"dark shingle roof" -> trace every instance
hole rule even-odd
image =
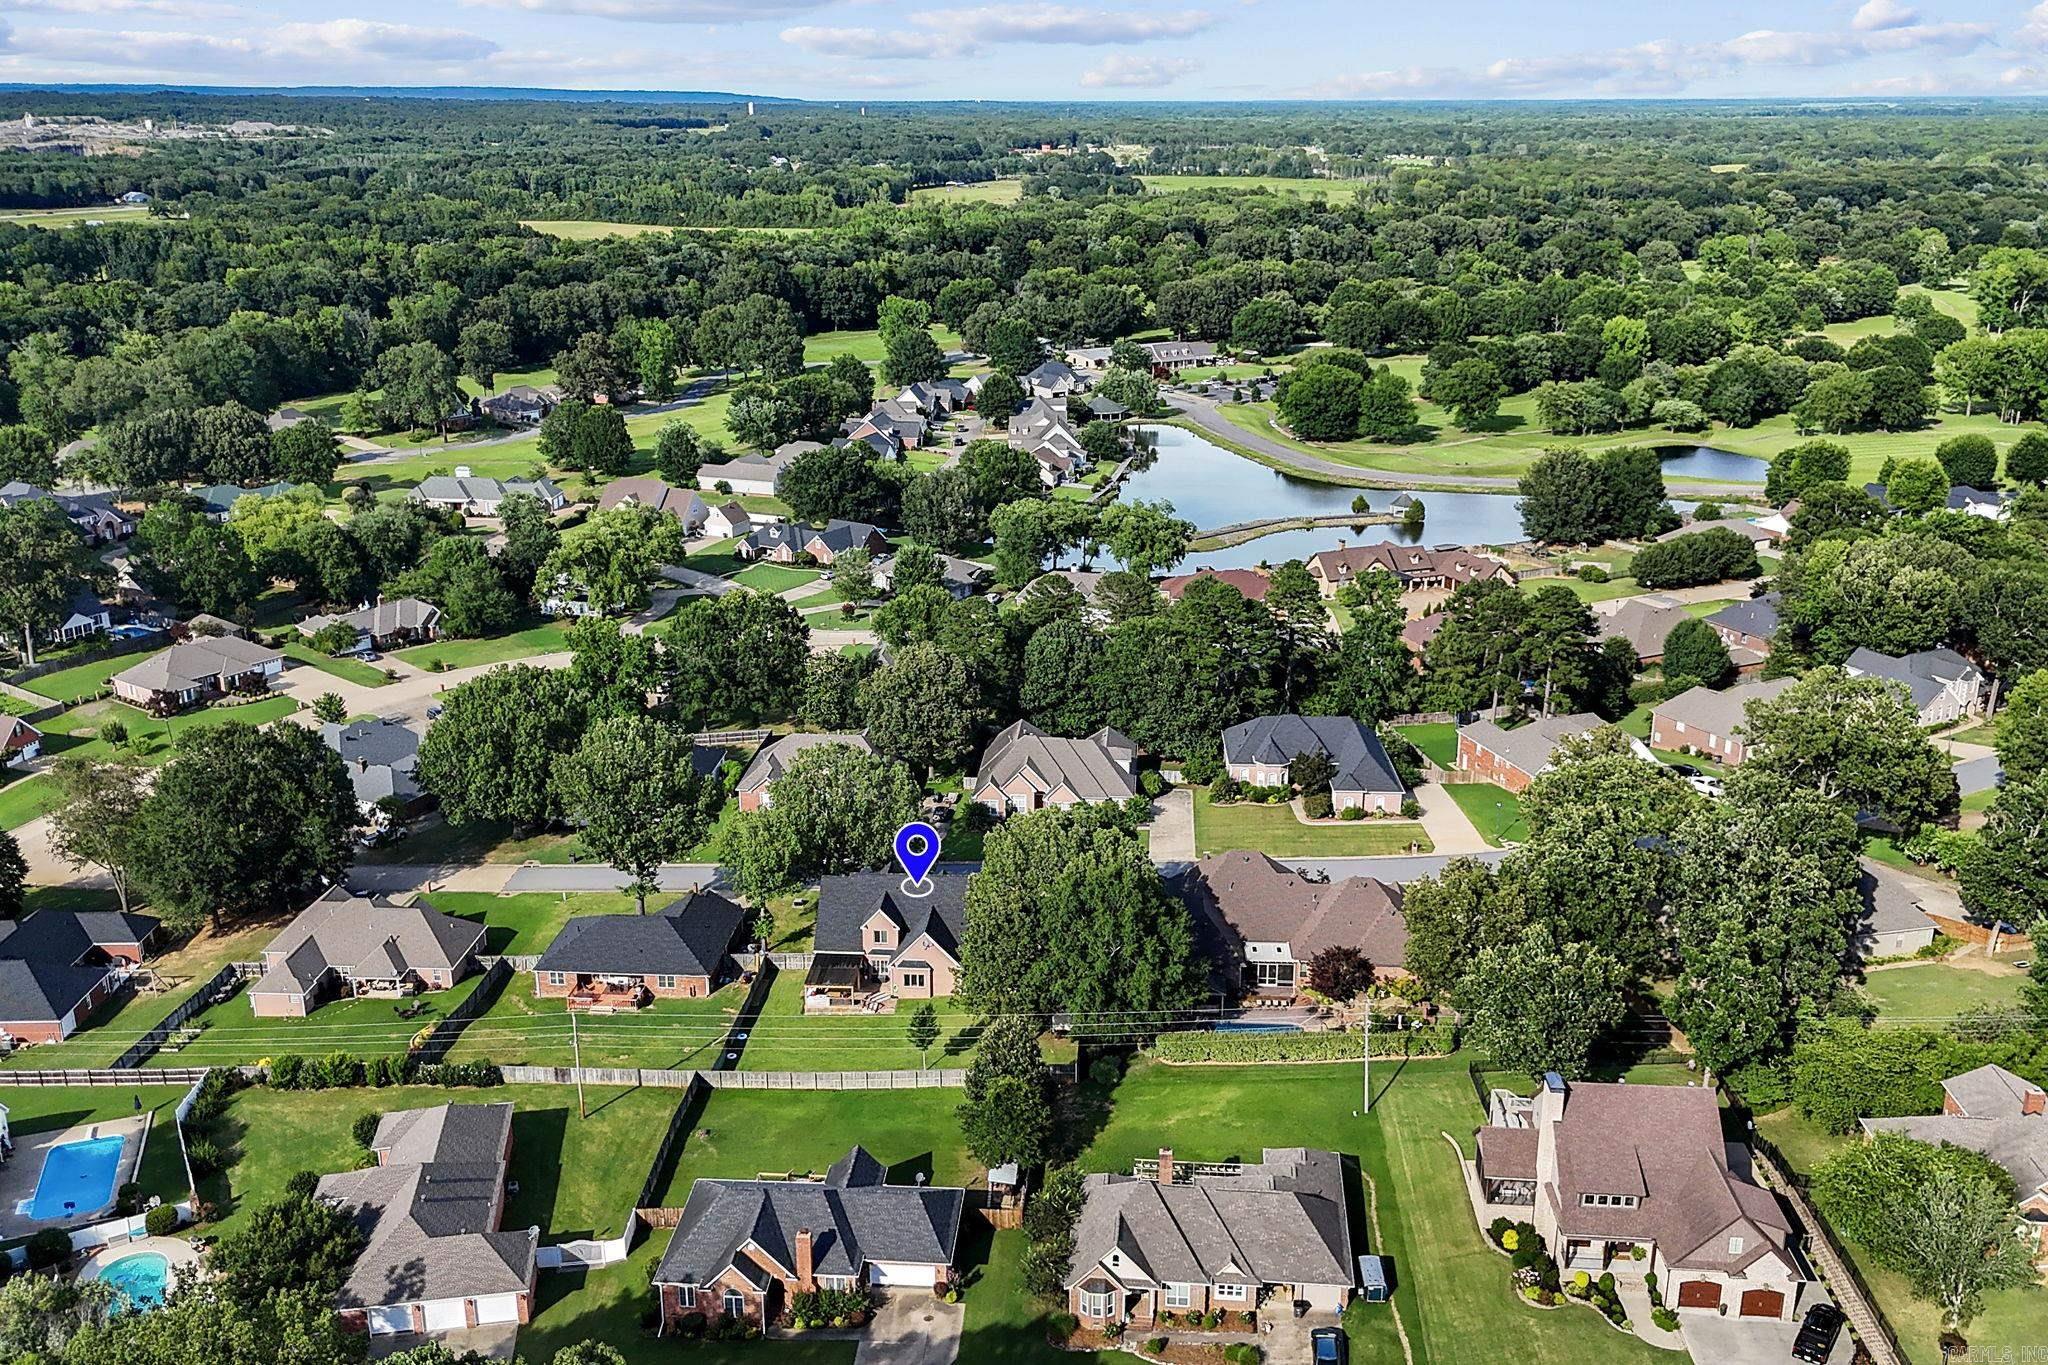
[[[41,911],[16,922],[0,922],[0,1022],[56,1022],[76,1008],[107,975],[106,961],[86,961],[99,945],[141,944],[158,925],[154,917],[114,912],[72,912]]]
[[[1406,790],[1375,732],[1349,716],[1271,715],[1256,718],[1224,730],[1223,741],[1226,764],[1284,764],[1302,753],[1325,753],[1337,768],[1332,784],[1335,789],[1374,792],[1401,792]]]
[[[964,934],[967,875],[931,874],[932,892],[922,898],[903,895],[900,876],[889,873],[830,876],[821,879],[814,940],[817,953],[865,953],[861,928],[878,910],[888,915],[899,927],[899,944],[906,946],[927,932],[958,961]]]
[[[744,920],[745,910],[719,894],[698,891],[652,915],[591,915],[570,918],[540,958],[534,970],[632,975],[717,976]]]
[[[1750,636],[1767,639],[1773,635],[1779,623],[1779,606],[1782,599],[1782,594],[1773,593],[1763,596],[1730,603],[1705,618],[1709,624],[1729,629]]]

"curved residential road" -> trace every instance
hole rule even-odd
[[[1470,491],[1515,491],[1518,477],[1465,474],[1449,471],[1427,475],[1363,467],[1310,454],[1230,422],[1214,399],[1180,391],[1162,391],[1161,397],[1180,414],[1226,445],[1247,448],[1284,469],[1315,480],[1351,486],[1424,490],[1445,488]],[[1690,482],[1666,482],[1667,492],[1681,497],[1729,500],[1747,492],[1761,495],[1760,485]]]

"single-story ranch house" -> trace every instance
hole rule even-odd
[[[931,890],[921,897],[904,894],[901,879],[892,873],[828,876],[821,879],[817,908],[813,959],[805,979],[804,1000],[806,1012],[861,1005],[874,997],[922,999],[952,995],[960,968],[965,924],[966,875],[928,875]]]
[[[233,636],[197,637],[171,646],[114,675],[109,681],[117,698],[154,713],[173,711],[234,691],[259,690],[283,670],[284,656],[277,651]]]
[[[600,512],[626,504],[648,506],[673,517],[688,534],[694,534],[703,527],[709,515],[708,507],[694,489],[673,487],[656,475],[647,475],[615,479],[605,486],[598,498],[597,507]]]
[[[1404,591],[1450,590],[1469,582],[1498,580],[1512,585],[1519,580],[1510,566],[1488,555],[1457,546],[1430,547],[1383,542],[1347,547],[1340,543],[1339,548],[1311,555],[1306,566],[1325,597],[1334,596],[1338,589],[1364,575],[1378,571],[1395,574]]]
[[[1478,780],[1497,784],[1512,793],[1521,793],[1538,777],[1549,770],[1560,747],[1568,739],[1592,733],[1609,723],[1594,714],[1583,713],[1539,718],[1510,729],[1485,720],[1459,727],[1457,738],[1457,771]],[[1640,758],[1655,761],[1645,745],[1631,741]]]
[[[327,891],[304,910],[260,955],[264,974],[248,989],[252,1012],[259,1017],[305,1017],[331,996],[396,996],[449,989],[477,968],[476,957],[483,949],[487,935],[483,924],[420,906],[406,907],[354,895],[339,885]]]
[[[1692,752],[1717,759],[1728,766],[1737,766],[1747,757],[1747,747],[1740,736],[1749,702],[1774,698],[1794,684],[1794,678],[1742,682],[1721,691],[1698,686],[1654,706],[1651,717],[1650,746],[1655,749]]]
[[[350,724],[328,723],[321,726],[323,741],[343,758],[360,813],[365,822],[381,825],[388,820],[383,802],[395,802],[399,807],[398,815],[408,817],[429,807],[434,800],[422,792],[415,777],[421,733],[396,719],[367,719]]]
[[[1567,1277],[1578,1271],[1633,1281],[1655,1272],[1666,1302],[1680,1311],[1796,1320],[1809,1287],[1794,1251],[1791,1222],[1776,1196],[1751,1178],[1748,1148],[1724,1138],[1716,1092],[1704,1087],[1574,1082],[1549,1072],[1533,1099],[1496,1089],[1489,1100],[1489,1125],[1478,1130],[1476,1172],[1483,1195],[1482,1223],[1497,1215],[1532,1222]]]
[[[122,987],[134,966],[142,960],[159,922],[151,916],[113,912],[64,912],[47,909],[17,921],[0,921],[0,1041],[5,1047],[61,1041]]]
[[[661,1333],[675,1332],[694,1314],[715,1323],[724,1317],[766,1329],[798,1293],[865,1286],[940,1289],[951,1283],[966,1195],[964,1189],[888,1184],[886,1167],[857,1145],[831,1166],[823,1180],[698,1179],[694,1182],[671,1240],[654,1273]]]
[[[321,1176],[314,1196],[348,1213],[368,1240],[335,1299],[343,1328],[378,1336],[437,1335],[485,1325],[520,1324],[530,1321],[537,1276],[538,1228],[501,1232],[506,1177],[512,1146],[512,1103],[449,1104],[383,1114],[369,1145],[377,1161],[371,1168]]]
[[[653,914],[586,915],[570,918],[539,958],[534,969],[536,998],[564,1000],[569,1011],[605,1012],[639,1008],[657,999],[708,997],[739,973],[732,954],[745,933],[748,912],[724,896],[699,890]]]
[[[1156,1162],[1137,1162],[1132,1175],[1099,1173],[1088,1176],[1066,1284],[1069,1311],[1091,1328],[1113,1321],[1149,1329],[1164,1312],[1251,1312],[1268,1289],[1283,1287],[1311,1312],[1335,1318],[1351,1300],[1355,1277],[1342,1159],[1335,1151],[1265,1148],[1260,1161],[1201,1164],[1176,1161],[1171,1148],[1162,1148]]]
[[[432,506],[457,510],[466,516],[496,517],[505,498],[513,494],[525,494],[538,498],[549,511],[558,511],[567,505],[566,495],[547,477],[534,480],[503,480],[468,475],[466,468],[458,467],[455,476],[431,476],[423,480],[412,493],[413,500]]]
[[[1230,993],[1285,1000],[1298,996],[1313,958],[1328,947],[1348,947],[1358,949],[1381,977],[1404,977],[1407,938],[1400,886],[1368,877],[1314,882],[1258,851],[1231,851],[1207,857],[1174,877],[1170,887],[1188,907],[1199,941],[1216,961],[1218,984]]]
[[[1369,813],[1398,814],[1408,793],[1376,733],[1353,717],[1282,715],[1262,716],[1225,729],[1222,739],[1224,765],[1230,777],[1256,786],[1279,787],[1289,784],[1288,767],[1297,756],[1322,753],[1336,768],[1330,790],[1334,811],[1358,808]]]
[[[1973,1150],[2004,1169],[2015,1181],[2020,1209],[2039,1251],[2048,1253],[2048,1092],[2001,1066],[1988,1064],[1944,1080],[1942,1111],[1935,1115],[1861,1119],[1864,1133],[1891,1132],[1931,1144],[1948,1144]]]
[[[773,805],[769,786],[781,776],[798,754],[807,749],[828,744],[847,745],[867,754],[873,750],[863,734],[797,733],[779,737],[763,746],[748,764],[735,788],[739,811],[749,812]]]
[[[410,644],[430,642],[438,637],[442,613],[439,607],[422,599],[406,597],[378,601],[348,613],[310,616],[297,625],[301,634],[311,637],[334,625],[344,625],[358,632],[353,651],[387,650]]]

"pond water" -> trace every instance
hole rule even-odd
[[[1768,461],[1706,446],[1660,447],[1663,473],[1668,480],[1693,480],[1762,483],[1768,474]]]
[[[1374,512],[1386,512],[1401,491],[1332,485],[1294,478],[1238,455],[1195,432],[1173,426],[1139,427],[1146,443],[1156,448],[1157,458],[1149,467],[1133,473],[1123,486],[1122,498],[1172,502],[1177,514],[1205,530],[1263,517],[1336,514],[1351,511],[1353,499],[1362,493]],[[1409,535],[1399,525],[1327,526],[1279,532],[1226,548],[1192,553],[1180,568],[1237,568],[1276,564],[1335,548],[1340,540],[1350,544],[1385,542],[1498,546],[1522,539],[1518,497],[1515,493],[1423,492],[1414,494],[1424,505],[1427,520],[1420,535]],[[1712,457],[1762,466],[1762,462],[1702,447],[1665,463],[1666,472],[1678,476],[1680,464]],[[1743,477],[1704,474],[1696,464],[1682,477]],[[1682,510],[1691,504],[1674,499]]]

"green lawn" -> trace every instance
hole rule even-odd
[[[1022,179],[1002,178],[996,180],[912,188],[907,201],[914,206],[953,202],[1012,204],[1019,202],[1023,195]]]
[[[1458,726],[1454,723],[1427,723],[1394,727],[1397,731],[1440,768],[1449,771],[1455,770]]]
[[[59,702],[76,702],[79,698],[107,689],[111,676],[154,656],[146,651],[62,669],[20,684],[23,689]]]
[[[1867,973],[1864,990],[1877,1003],[1882,1020],[1895,1022],[1944,1020],[1974,1009],[1990,1006],[2001,1007],[2017,1005],[2027,974],[2006,964],[1971,966],[1933,962],[1875,969]]]
[[[1525,842],[1530,835],[1522,816],[1518,797],[1493,783],[1449,783],[1444,788],[1491,847],[1499,847],[1504,844]]]
[[[1326,197],[1334,202],[1348,201],[1356,197],[1360,187],[1356,184],[1317,178],[1304,179],[1262,175],[1196,175],[1152,174],[1141,170],[1139,174],[1147,191],[1153,193],[1169,193],[1210,189],[1259,191],[1307,197]]]
[[[908,1042],[908,1027],[919,1002],[901,1002],[894,1014],[802,1015],[802,973],[793,971],[776,975],[765,1005],[746,1042],[741,1065],[751,1071],[908,1070],[964,1067],[970,1062],[982,1016],[957,1008],[949,997],[932,1001],[940,1028],[939,1040],[923,1056]]]
[[[188,1021],[201,1032],[189,1042],[172,1044],[157,1053],[149,1065],[173,1067],[256,1063],[282,1054],[317,1056],[342,1051],[360,1057],[395,1056],[407,1051],[411,1041],[469,997],[481,985],[482,974],[473,974],[447,991],[425,993],[407,1000],[367,998],[331,1000],[303,1018],[257,1018],[253,1013],[246,990],[236,992]],[[424,1002],[425,1010],[408,1018],[400,1017],[400,1009]]]
[[[79,226],[88,222],[130,221],[135,222],[170,222],[170,218],[152,218],[147,207],[128,205],[104,205],[95,207],[15,210],[0,214],[0,221],[27,227],[51,228]]]
[[[488,1060],[504,1064],[570,1066],[579,1058],[584,1066],[667,1069],[708,1068],[717,1060],[724,1040],[746,997],[746,987],[735,983],[703,999],[660,999],[630,1014],[580,1016],[573,1027],[564,1000],[535,998],[533,973],[512,975],[487,1011],[465,1028],[448,1055],[451,1061]]]
[[[567,650],[566,634],[571,623],[567,618],[539,624],[507,635],[482,639],[442,640],[397,651],[396,656],[417,667],[430,669],[437,661],[449,669],[519,660]]]
[[[468,821],[456,826],[437,815],[429,815],[403,841],[358,853],[358,863],[447,864],[536,861],[553,863],[570,861],[571,848],[581,849],[572,834],[554,831],[519,837],[509,825],[485,821]]]
[[[505,1228],[542,1227],[544,1241],[617,1234],[650,1169],[654,1153],[683,1092],[664,1089],[613,1090],[586,1088],[589,1117],[579,1117],[577,1091],[572,1087],[534,1086],[458,1089],[415,1087],[286,1092],[257,1087],[242,1092],[230,1103],[229,1131],[240,1160],[209,1188],[228,1211],[216,1228],[232,1232],[256,1207],[280,1197],[288,1177],[301,1169],[323,1174],[354,1169],[365,1161],[350,1132],[358,1115],[440,1104],[512,1102],[515,1107],[510,1177],[520,1188],[508,1198],[502,1223]]]
[[[849,329],[816,333],[805,338],[805,361],[807,365],[820,365],[828,363],[838,354],[850,354],[870,365],[879,365],[885,353],[877,329]],[[944,327],[935,325],[929,330],[942,352],[960,348],[961,342],[958,334]]]
[[[889,1168],[891,1181],[909,1184],[920,1171],[934,1184],[967,1184],[983,1177],[983,1169],[966,1153],[956,1113],[961,1092],[949,1088],[894,1092],[713,1090],[696,1119],[661,1203],[680,1208],[698,1177],[751,1178],[764,1173],[821,1175],[856,1142]]]
[[[1948,1358],[1940,1348],[1941,1323],[1934,1305],[1916,1297],[1904,1277],[1873,1262],[1859,1245],[1838,1240],[1855,1264],[1912,1365],[1946,1365]],[[2048,1337],[2048,1292],[2036,1285],[1987,1295],[1983,1310],[1965,1332],[1973,1358],[2018,1360]],[[1820,1162],[1856,1139],[1826,1133],[1790,1109],[1756,1118],[1758,1128],[1773,1142],[1798,1173],[1809,1175]]]
[[[1646,1362],[1672,1359],[1631,1337],[1623,1337],[1582,1307],[1546,1312],[1526,1307],[1510,1295],[1508,1262],[1485,1244],[1474,1220],[1447,1133],[1471,1155],[1473,1130],[1484,1120],[1463,1057],[1375,1066],[1373,1115],[1359,1119],[1360,1069],[1351,1065],[1174,1068],[1146,1061],[1135,1066],[1116,1092],[1108,1120],[1080,1159],[1089,1171],[1129,1171],[1131,1162],[1169,1145],[1182,1160],[1256,1159],[1266,1146],[1310,1146],[1354,1156],[1377,1190],[1378,1238],[1366,1231],[1363,1189],[1352,1194],[1356,1250],[1391,1255],[1399,1271],[1393,1306],[1357,1309],[1354,1360],[1396,1363],[1402,1358],[1386,1322],[1387,1313],[1399,1311],[1418,1360],[1438,1365],[1497,1365],[1509,1341],[1513,1360]]]
[[[526,893],[506,895],[486,892],[432,892],[423,897],[424,902],[437,910],[482,922],[487,928],[486,951],[492,954],[524,956],[542,953],[568,919],[576,915],[632,913],[636,907],[633,897],[619,893]]]
[[[215,976],[228,962],[254,960],[282,926],[270,923],[217,936],[209,930],[147,962],[163,989],[126,992],[89,1017],[73,1035],[61,1042],[17,1049],[0,1058],[0,1068],[106,1067]],[[98,902],[67,905],[37,898],[36,909],[89,909],[118,908]]]
[[[390,680],[382,669],[357,659],[331,657],[299,641],[291,641],[281,648],[287,658],[340,679],[360,686],[377,687],[386,685]]]
[[[1193,792],[1196,843],[1199,857],[1237,848],[1260,851],[1276,857],[1315,857],[1368,856],[1431,851],[1434,847],[1418,822],[1378,818],[1306,826],[1296,819],[1289,806],[1239,803],[1213,807],[1206,788],[1194,787]]]
[[[146,1110],[152,1122],[136,1178],[147,1193],[159,1195],[168,1203],[184,1199],[190,1193],[175,1125],[175,1107],[190,1087],[178,1086],[73,1087],[15,1087],[3,1091],[10,1129],[15,1138],[93,1123],[129,1118]]]
[[[757,562],[730,576],[735,581],[764,594],[776,594],[819,581],[823,577],[818,571],[768,562]]]

